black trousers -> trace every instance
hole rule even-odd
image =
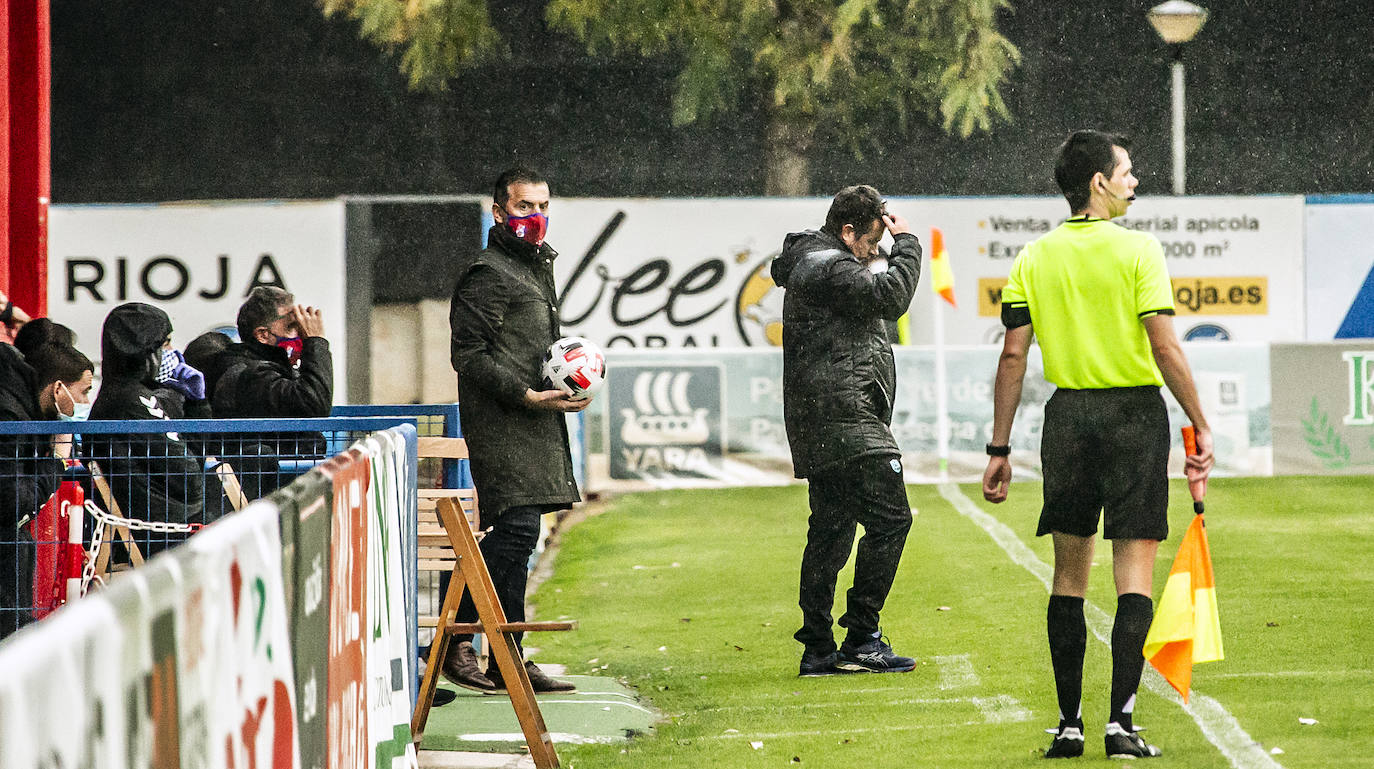
[[[862,457],[827,472],[813,474],[809,481],[810,514],[807,541],[801,564],[799,604],[803,615],[803,626],[793,636],[812,652],[826,654],[835,649],[831,616],[838,574],[848,560],[859,524],[865,528],[857,549],[853,586],[847,592],[846,612],[838,621],[855,640],[870,636],[879,630],[879,615],[894,580],[912,520],[899,458],[882,455]]]
[[[490,529],[479,543],[479,547],[493,582],[498,599],[508,622],[522,622],[526,620],[525,597],[530,559],[538,543],[541,517],[547,506],[510,507],[496,518]],[[456,616],[456,622],[474,622],[478,620],[477,611],[469,593],[465,591]],[[455,641],[471,640],[472,635],[454,635]],[[523,637],[522,633],[514,635],[519,644]]]

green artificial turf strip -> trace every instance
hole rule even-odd
[[[670,716],[653,734],[614,745],[558,746],[565,765],[576,767],[940,766],[940,767],[1036,766],[1057,716],[1044,636],[1045,588],[930,486],[908,487],[917,518],[882,621],[896,650],[921,660],[914,673],[798,679],[796,581],[807,516],[805,487],[796,487],[662,492],[624,497],[566,533],[552,575],[535,596],[539,618],[577,617],[580,630],[540,637],[541,659],[568,664],[569,672],[618,676]],[[1208,518],[1227,659],[1195,668],[1194,689],[1217,699],[1262,746],[1285,751],[1273,759],[1287,768],[1368,766],[1374,743],[1371,735],[1374,646],[1368,639],[1374,522],[1366,510],[1374,479],[1348,478],[1215,479],[1208,490]],[[1135,719],[1166,752],[1154,767],[1225,767],[1229,764],[1180,707],[1142,690]],[[1110,653],[1090,635],[1085,673],[1086,762],[1103,763],[1100,731],[1108,708]],[[1004,506],[983,504],[974,485],[960,489],[1011,528],[1048,563],[1050,540],[1032,537],[1040,500],[1038,484],[1018,481]],[[1158,593],[1192,509],[1180,482],[1172,488],[1171,539],[1161,547],[1154,583]],[[1114,610],[1109,544],[1100,544],[1089,600],[1110,613]],[[957,678],[962,654],[978,680]],[[852,573],[841,573],[836,617]]]

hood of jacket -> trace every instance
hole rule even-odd
[[[789,234],[785,236],[782,252],[774,259],[770,266],[770,274],[775,285],[785,288],[798,261],[807,254],[822,250],[838,250],[848,253],[842,241],[820,230],[807,230]]]
[[[172,326],[166,313],[159,308],[146,304],[134,302],[121,305],[111,310],[103,325],[101,341],[102,363],[102,376],[107,379],[129,379],[151,383],[156,372],[157,362],[154,357],[171,333]]]

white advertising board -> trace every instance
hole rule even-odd
[[[553,201],[549,241],[561,252],[555,268],[565,329],[615,347],[730,347],[767,345],[778,340],[782,292],[774,287],[766,270],[788,232],[818,227],[824,221],[829,199],[558,199]],[[1303,277],[1303,199],[1299,196],[1142,198],[1118,224],[1156,234],[1164,248],[1174,283],[1179,335],[1192,339],[1227,339],[1259,342],[1300,340],[1304,316]],[[889,207],[904,216],[927,247],[931,227],[941,228],[954,272],[958,308],[946,311],[945,342],[952,344],[996,343],[1001,335],[997,298],[1015,255],[1024,244],[1057,226],[1068,214],[1061,198],[1022,197],[1014,198],[890,198]],[[929,275],[924,275],[912,309],[912,344],[932,344]]]
[[[254,284],[278,285],[295,294],[298,302],[322,309],[333,358],[336,402],[341,402],[345,391],[345,207],[341,201],[304,201],[300,202],[219,202],[148,205],[52,206],[49,229],[49,317],[74,329],[78,347],[95,361],[100,357],[100,332],[105,317],[114,306],[135,301],[155,305],[167,312],[173,324],[173,345],[180,349],[203,332],[234,325],[239,306]]]
[[[1313,342],[1345,338],[1366,338],[1374,336],[1374,197],[1358,196],[1342,196],[1330,199],[1360,201],[1310,204],[1306,207],[1306,290],[1307,294],[1306,339]]]

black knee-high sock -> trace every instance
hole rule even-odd
[[[1082,675],[1086,642],[1086,626],[1084,616],[1084,598],[1078,597],[1051,595],[1047,612],[1048,637],[1055,680],[1061,723],[1082,728],[1081,707]]]
[[[1128,732],[1133,730],[1132,713],[1144,663],[1143,647],[1153,616],[1153,603],[1150,597],[1136,593],[1127,593],[1119,596],[1112,635],[1112,656],[1113,660],[1110,721],[1118,723]]]

